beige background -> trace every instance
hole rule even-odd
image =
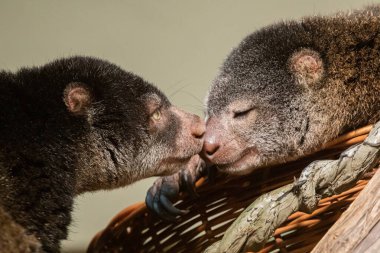
[[[15,70],[23,66],[41,65],[55,58],[79,54],[94,56],[106,59],[142,76],[146,79],[154,83],[168,95],[173,103],[191,112],[203,115],[202,102],[209,85],[226,55],[245,35],[263,26],[280,20],[321,13],[326,14],[336,11],[360,7],[367,3],[380,1],[354,0],[280,1],[196,1],[192,0],[184,1],[119,1],[64,1],[42,0],[28,1],[0,0],[0,69]],[[76,199],[74,221],[70,228],[69,240],[63,242],[63,252],[83,251],[94,234],[105,226],[118,211],[134,202],[143,200],[147,189],[154,180],[148,179],[123,189],[107,192],[100,192],[82,195]]]

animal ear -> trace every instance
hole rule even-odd
[[[313,50],[303,48],[293,53],[289,60],[289,65],[290,71],[294,76],[296,80],[299,84],[304,85],[309,87],[314,84],[316,84],[323,77],[324,71],[324,65],[319,53]]]
[[[91,92],[89,88],[86,84],[78,82],[72,82],[67,85],[64,91],[64,102],[69,112],[70,112],[75,115],[85,115],[92,102],[92,96]]]

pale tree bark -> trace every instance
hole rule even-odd
[[[380,252],[380,173],[376,173],[365,188],[359,195],[357,198],[343,214],[340,218],[330,229],[313,250],[312,253],[329,252],[337,253],[342,252],[358,252],[356,253],[371,252],[376,253]]]
[[[250,251],[259,251],[277,228],[293,213],[298,210],[310,213],[315,210],[320,199],[344,192],[352,187],[365,173],[370,171],[380,160],[380,121],[373,128],[362,144],[354,145],[342,153],[337,160],[322,160],[314,161],[303,170],[299,178],[293,183],[264,194],[255,200],[250,206],[246,208],[226,231],[221,241],[215,243],[206,249],[205,253],[238,253]],[[318,248],[313,252],[350,252],[357,247],[367,247],[369,251],[378,244],[378,233],[372,232],[365,244],[358,245],[370,232],[375,226],[379,220],[380,212],[380,190],[380,171],[373,181],[374,186],[365,191],[366,195],[357,205],[355,222],[350,223],[351,215],[342,222],[336,233],[327,236],[328,240],[335,239],[338,243],[334,244],[330,242],[323,243],[324,247],[331,247],[335,244],[335,248]],[[355,232],[349,231],[354,227],[356,228]]]

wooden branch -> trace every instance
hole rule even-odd
[[[357,198],[325,235],[313,250],[312,253],[327,252],[332,252],[336,253],[343,252],[379,252],[380,248],[380,170],[371,180]]]
[[[341,153],[339,159],[333,160],[317,160],[308,165],[302,172],[298,180],[291,184],[286,185],[270,192],[265,193],[254,201],[249,207],[245,209],[227,230],[224,235],[221,241],[215,243],[206,249],[205,253],[232,253],[245,252],[249,250],[259,251],[277,227],[285,221],[289,215],[298,210],[302,211],[311,212],[316,209],[318,203],[321,198],[330,196],[341,193],[351,188],[360,178],[377,164],[380,158],[380,122],[377,122],[363,143],[353,146]],[[376,223],[367,225],[368,222],[373,221],[371,217],[364,216],[374,211],[376,215],[380,217],[380,204],[375,204],[379,198],[380,188],[378,184],[366,195],[372,195],[359,202],[358,209],[363,208],[361,205],[367,205],[367,208],[375,208],[362,213],[359,220],[351,224],[347,221],[341,225],[333,236],[335,238],[340,235],[341,230],[344,229],[344,225],[349,225],[361,227],[354,232],[346,232],[347,237],[341,242],[347,246],[350,236],[355,238],[362,235],[367,235],[369,231]],[[352,252],[347,250],[339,251],[340,243],[335,249],[319,249],[314,252]],[[324,247],[330,247],[330,243],[326,243]],[[377,218],[376,222],[380,220]]]

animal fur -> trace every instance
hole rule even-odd
[[[38,244],[43,252],[59,252],[60,240],[65,239],[70,222],[74,197],[83,192],[120,187],[149,176],[171,174],[184,167],[191,157],[201,150],[204,125],[198,116],[186,113],[171,105],[165,95],[151,84],[139,77],[103,60],[87,57],[73,57],[58,60],[40,67],[24,68],[15,73],[0,71],[0,224],[1,231],[0,244],[2,253],[6,248],[10,252],[39,252]],[[21,241],[30,242],[26,247]]]
[[[325,143],[348,131],[380,120],[380,7],[376,5],[360,10],[328,16],[313,16],[294,21],[281,22],[261,29],[248,36],[232,51],[223,64],[209,91],[207,99],[207,130],[205,135],[204,156],[222,171],[234,174],[246,174],[255,169],[296,159],[319,148]]]

